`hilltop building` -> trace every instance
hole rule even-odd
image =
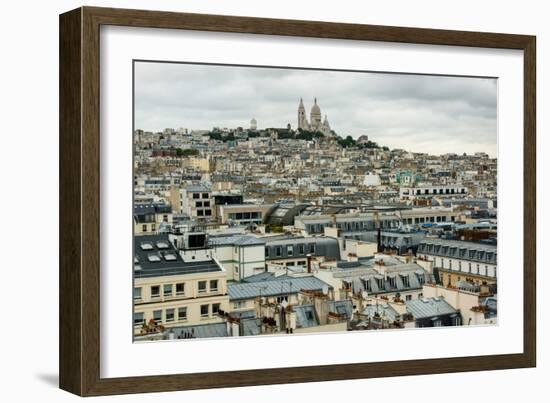
[[[330,135],[331,131],[330,125],[326,113],[323,121],[322,116],[320,108],[317,102],[316,97],[314,100],[314,104],[311,109],[310,114],[310,121],[308,122],[306,115],[304,104],[301,98],[298,109],[298,128],[301,129],[311,131],[318,131],[326,135]]]

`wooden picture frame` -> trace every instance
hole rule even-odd
[[[536,291],[535,282],[536,260],[536,163],[535,135],[536,92],[536,47],[535,36],[365,25],[242,17],[86,7],[82,7],[60,15],[60,295],[60,345],[60,388],[78,395],[85,396],[290,383],[442,373],[532,367],[536,365]],[[513,354],[334,365],[231,371],[214,373],[202,373],[112,378],[100,378],[99,252],[100,158],[99,136],[100,90],[99,34],[101,25],[161,28],[326,38],[523,50],[524,54],[524,225],[523,244],[524,266],[524,349],[522,354]]]

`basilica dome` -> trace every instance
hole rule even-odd
[[[311,115],[316,115],[320,116],[321,114],[320,107],[318,106],[316,98],[315,97],[314,104],[311,109]]]

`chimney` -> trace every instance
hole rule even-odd
[[[312,257],[311,254],[307,254],[307,273],[311,273],[312,272],[311,269],[311,261]]]

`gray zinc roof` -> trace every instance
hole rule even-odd
[[[407,301],[405,302],[407,311],[413,315],[415,319],[428,318],[444,315],[452,314],[457,313],[457,310],[455,309],[442,298],[441,297],[437,298],[431,297],[433,298],[423,298]]]
[[[231,283],[227,285],[230,300],[237,300],[250,299],[262,296],[278,296],[298,293],[302,289],[319,291],[326,287],[331,288],[328,284],[313,276],[306,277],[286,278],[282,280],[277,279],[269,281],[263,281],[248,283]]]
[[[225,337],[229,336],[227,331],[227,327],[225,322],[217,323],[200,325],[175,327],[169,329],[166,333],[170,332],[170,330],[174,332],[176,338],[184,338],[185,334],[191,335],[195,338],[206,338],[221,337]]]
[[[260,245],[264,244],[265,240],[255,236],[251,235],[242,235],[239,234],[235,235],[221,236],[209,237],[209,244],[213,247],[227,245],[241,246]]]

